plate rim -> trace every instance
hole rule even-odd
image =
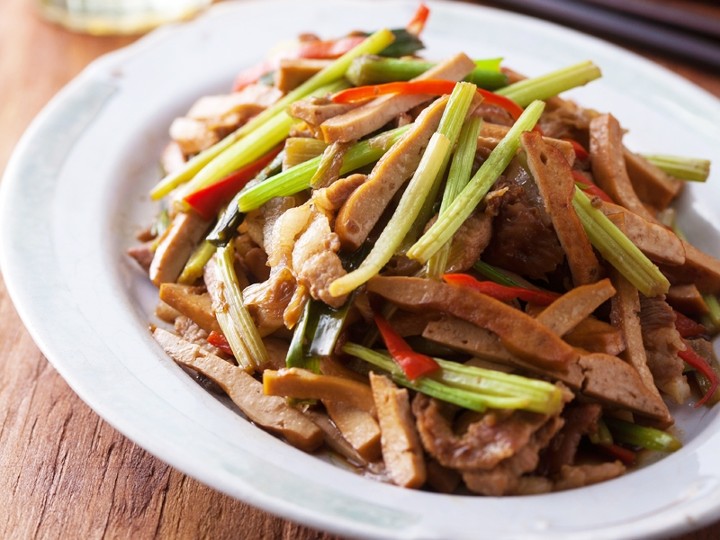
[[[105,70],[109,66],[121,63],[130,56],[143,54],[144,50],[151,49],[157,41],[174,35],[175,29],[191,26],[194,22],[164,27],[128,46],[103,56],[92,62],[51,100],[31,124],[16,146],[0,184],[0,211],[9,204],[14,192],[7,186],[16,183],[17,171],[22,168],[22,160],[27,160],[27,149],[46,127],[47,120],[64,107],[68,98],[93,79],[95,73]],[[77,389],[72,372],[68,373],[62,361],[56,358],[52,345],[48,345],[44,332],[32,319],[31,308],[26,304],[27,300],[15,301],[26,293],[20,291],[23,286],[13,268],[14,262],[5,246],[0,246],[0,264],[8,292],[21,319],[35,342],[46,357],[80,398],[115,428],[133,441],[137,438],[127,434],[130,430],[117,418],[110,419],[97,409],[104,410],[93,396],[87,396],[85,391]],[[528,19],[544,27],[554,27],[564,33],[570,33],[604,46],[614,48],[626,55],[631,55],[633,62],[640,62],[646,69],[663,71],[665,76],[672,76],[673,82],[683,81],[687,88],[707,98],[717,100],[712,94],[643,57],[597,38],[557,25],[519,14],[472,4],[434,1],[428,3],[430,7],[439,6],[451,10],[488,10],[501,13],[512,18]],[[256,493],[248,492],[241,499],[276,514],[306,523],[314,527],[346,534],[350,533],[370,537],[376,537],[373,531],[350,530],[327,523],[314,513],[297,509],[279,508],[273,500],[268,500]],[[691,525],[677,522],[674,526],[645,531],[646,535],[657,535],[687,530],[711,521],[714,517],[710,508]],[[232,11],[244,9],[244,4],[271,4],[267,1],[253,0],[249,2],[234,2],[215,5],[202,20],[212,16],[220,16],[224,10]],[[167,458],[154,451],[157,445],[138,444],[166,462]],[[194,473],[188,471],[185,463],[176,464],[169,462],[187,474],[205,482]],[[218,489],[237,498],[236,491],[232,493],[213,484],[213,489]],[[402,0],[392,3],[406,5],[412,3]],[[0,214],[0,223],[4,223],[6,212]],[[6,233],[0,232],[0,240],[5,239]],[[356,0],[343,0],[349,3],[361,3]],[[8,229],[3,226],[0,231]]]

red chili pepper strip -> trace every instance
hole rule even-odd
[[[717,389],[720,382],[716,373],[707,362],[707,361],[695,352],[686,341],[686,349],[677,353],[682,360],[702,374],[710,381],[711,385],[709,389],[706,393],[694,406],[696,409],[707,402],[714,394]]]
[[[521,287],[503,285],[490,281],[480,281],[467,274],[444,274],[443,278],[447,283],[470,288],[504,302],[508,302],[517,299],[536,304],[546,306],[555,301],[561,295],[551,292],[534,290]]]
[[[705,335],[707,332],[706,328],[701,324],[675,310],[675,326],[681,337],[686,338],[690,338]]]
[[[223,352],[233,357],[233,352],[225,336],[221,333],[214,330],[209,333],[207,339],[208,343],[219,349]]]
[[[422,32],[424,28],[428,18],[430,11],[426,5],[421,3],[415,13],[413,17],[407,25],[406,28],[407,32],[415,36],[419,36]]]
[[[571,144],[573,148],[575,155],[578,160],[585,161],[589,160],[589,154],[587,150],[577,141],[573,139],[569,138],[561,139]]]
[[[213,184],[187,195],[184,199],[202,218],[209,220],[216,216],[218,212],[245,184],[256,176],[280,151],[283,145],[279,145],[269,152],[255,161],[241,168]]]
[[[621,461],[626,465],[630,465],[634,464],[636,457],[636,453],[631,450],[625,448],[616,444],[602,444],[597,446],[611,456]]]
[[[594,197],[597,197],[606,202],[613,203],[614,201],[600,188],[595,184],[586,176],[577,170],[573,170],[572,173],[574,179],[576,183],[584,192]]]
[[[351,103],[365,100],[389,94],[412,95],[418,94],[431,95],[437,95],[450,94],[457,83],[453,81],[433,79],[402,81],[356,87],[340,91],[333,95],[332,101],[336,103]],[[478,88],[477,92],[482,96],[486,102],[500,107],[506,111],[516,120],[522,113],[524,109],[508,98],[483,89]]]
[[[318,59],[332,59],[337,58],[346,53],[365,40],[367,36],[359,35],[354,35],[332,40],[320,40],[301,42],[296,50],[287,55],[287,57],[295,58]]]
[[[407,343],[390,325],[382,316],[375,314],[374,319],[387,348],[394,361],[399,365],[403,372],[411,381],[434,372],[440,368],[439,364],[429,356],[413,351]]]
[[[237,92],[249,85],[257,82],[261,77],[277,68],[277,61],[273,60],[266,60],[240,72],[236,77],[233,84],[233,91]]]

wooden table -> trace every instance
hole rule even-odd
[[[154,538],[241,538],[331,539],[336,537],[285,521],[225,496],[193,480],[146,453],[99,418],[70,389],[38,350],[18,317],[0,279],[0,472],[0,538]],[[1,0],[0,11],[0,172],[5,168],[13,147],[28,123],[53,94],[97,56],[132,42],[132,38],[96,38],[69,33],[42,21],[33,12],[30,0]],[[655,60],[720,96],[720,75],[650,55]],[[681,537],[685,540],[709,540],[716,537],[711,527]]]

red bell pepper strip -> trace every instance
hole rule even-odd
[[[236,93],[249,85],[257,82],[260,78],[277,68],[278,60],[265,60],[248,68],[239,73],[234,80],[232,90]]]
[[[612,443],[614,444],[601,444],[596,446],[612,457],[618,459],[626,465],[634,465],[636,458],[636,453],[619,445]]]
[[[413,95],[419,94],[428,95],[437,95],[450,94],[457,83],[453,81],[434,79],[426,79],[422,80],[403,81],[349,88],[336,93],[331,100],[336,103],[351,103],[365,100],[388,94]],[[506,111],[516,120],[522,113],[524,109],[508,98],[483,89],[478,88],[477,91],[484,99],[488,103],[498,106]]]
[[[412,18],[407,25],[406,28],[407,32],[417,37],[421,34],[424,28],[428,18],[430,11],[426,5],[421,3]]]
[[[611,203],[615,202],[604,191],[595,184],[586,176],[577,170],[573,170],[572,174],[576,184],[586,193],[593,197],[599,197],[602,201]]]
[[[713,396],[717,389],[720,382],[717,375],[707,361],[695,352],[686,341],[686,350],[678,352],[678,356],[685,362],[707,378],[711,382],[710,387],[706,394],[693,406],[697,408],[704,404]]]
[[[207,339],[208,343],[219,349],[223,352],[231,356],[235,356],[225,336],[220,332],[214,330],[209,333]]]
[[[470,288],[504,302],[508,302],[517,299],[536,304],[546,306],[555,301],[560,295],[556,293],[530,289],[522,287],[510,286],[503,285],[490,281],[480,281],[467,274],[451,274],[444,274],[443,278],[447,283]]]
[[[390,325],[382,316],[375,314],[374,319],[389,353],[405,374],[411,381],[434,372],[440,368],[439,364],[432,358],[426,355],[413,351],[407,343]]]
[[[573,148],[576,158],[581,161],[587,161],[589,158],[589,154],[587,150],[577,141],[573,139],[569,138],[561,139],[571,144]]]
[[[184,201],[189,205],[202,217],[207,220],[212,219],[224,205],[228,203],[230,199],[262,170],[282,150],[282,145],[279,145],[255,161],[241,168],[215,183],[185,196]]]
[[[675,326],[677,330],[682,338],[691,338],[707,334],[706,328],[701,324],[675,310]]]
[[[365,40],[367,36],[361,35],[353,35],[333,40],[318,40],[301,42],[297,48],[289,56],[293,58],[318,59],[334,59],[340,57]]]

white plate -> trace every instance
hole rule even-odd
[[[146,330],[155,292],[123,252],[134,243],[133,234],[155,211],[145,195],[158,177],[157,160],[171,120],[202,94],[227,89],[238,69],[256,62],[271,45],[308,29],[330,37],[355,29],[402,26],[414,11],[417,2],[337,2],[279,0],[223,3],[194,23],[160,30],[130,47],[95,62],[56,97],[31,126],[16,151],[2,184],[0,232],[2,270],[17,309],[42,351],[72,387],[99,414],[128,437],[168,463],[211,486],[273,513],[320,528],[357,537],[398,538],[632,538],[676,532],[713,520],[720,508],[720,410],[682,408],[679,415],[686,446],[679,452],[617,480],[575,491],[522,498],[491,498],[452,496],[406,490],[362,478],[294,449],[254,427],[202,389],[159,350]],[[536,20],[464,4],[431,2],[432,15],[424,36],[431,58],[462,50],[475,57],[505,56],[507,64],[529,74],[538,74],[590,58],[604,69],[605,78],[573,94],[585,105],[613,112],[630,131],[626,141],[632,149],[720,158],[720,102],[676,76],[607,43]],[[703,248],[719,256],[717,224],[720,180],[717,173],[708,185],[692,185],[682,199],[683,228]]]

